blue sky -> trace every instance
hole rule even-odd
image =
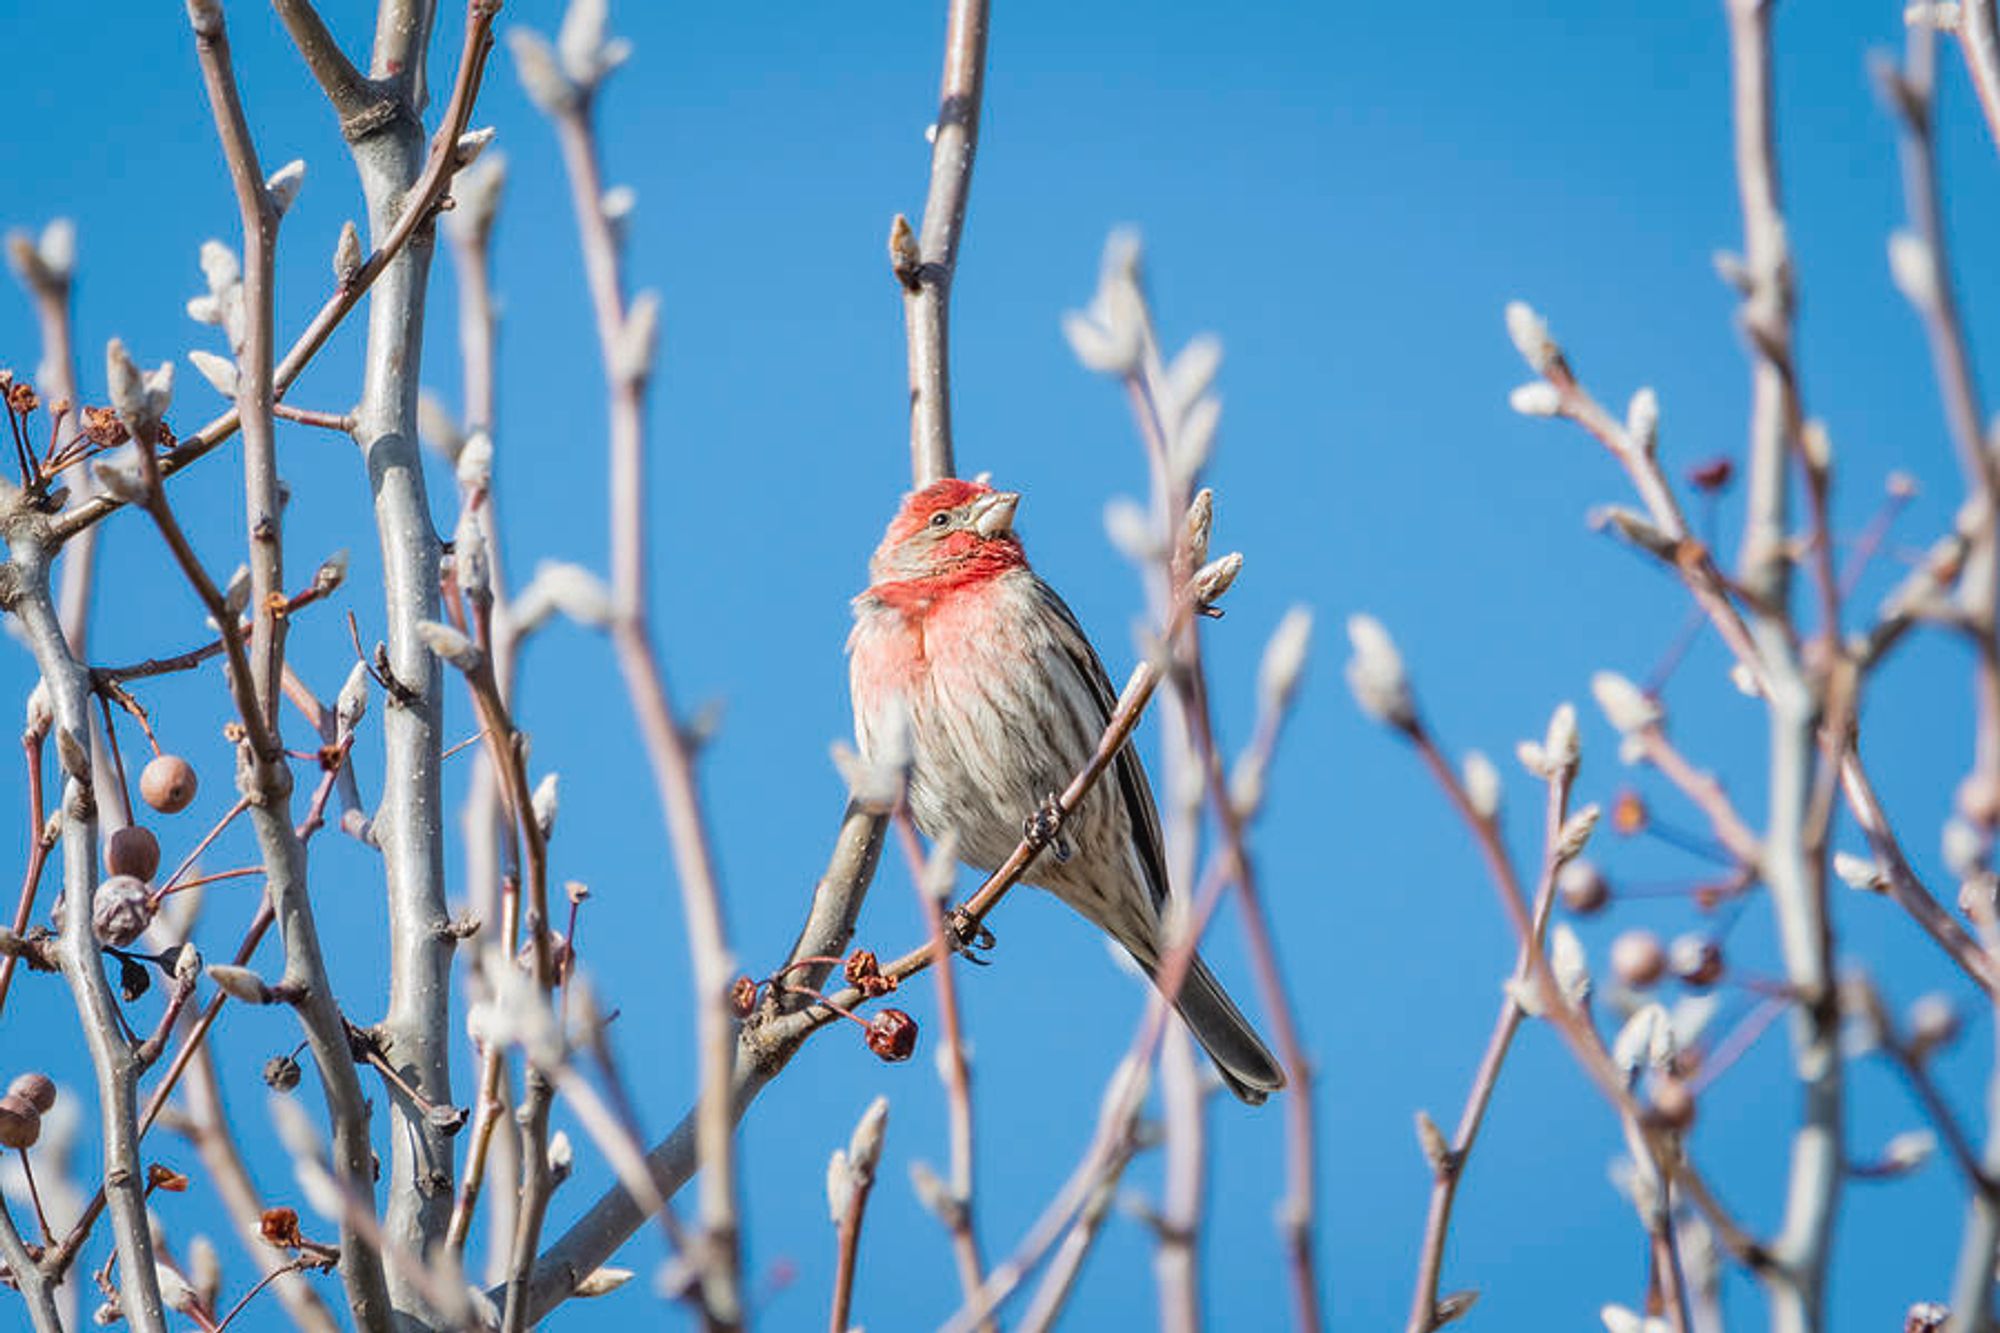
[[[1412,758],[1356,715],[1338,676],[1343,617],[1366,608],[1391,625],[1441,732],[1502,759],[1605,666],[1643,677],[1682,619],[1684,598],[1659,574],[1585,529],[1589,506],[1627,499],[1621,477],[1580,433],[1507,411],[1522,370],[1501,326],[1507,299],[1534,301],[1608,403],[1655,385],[1672,470],[1741,450],[1747,373],[1710,254],[1738,244],[1721,5],[1497,6],[1075,5],[1001,0],[994,23],[986,121],[954,309],[958,465],[1021,489],[1028,550],[1124,672],[1142,594],[1102,531],[1105,500],[1145,484],[1120,394],[1073,364],[1057,318],[1088,298],[1105,233],[1138,225],[1165,338],[1213,330],[1227,346],[1216,540],[1249,558],[1226,619],[1207,628],[1225,737],[1247,736],[1256,655],[1286,606],[1315,609],[1320,653],[1275,776],[1261,852],[1285,962],[1320,1069],[1322,1266],[1336,1326],[1381,1329],[1403,1318],[1428,1182],[1410,1117],[1455,1118],[1513,953],[1489,884]],[[737,949],[755,971],[786,949],[835,829],[843,792],[825,754],[849,728],[841,644],[868,553],[907,479],[901,310],[882,252],[890,215],[920,210],[943,24],[940,6],[624,6],[613,17],[637,48],[602,105],[608,180],[636,189],[629,272],[664,297],[663,359],[651,410],[656,622],[680,696],[727,706],[704,770]],[[78,220],[84,383],[101,396],[101,344],[116,333],[149,363],[213,343],[183,315],[204,237],[234,238],[235,218],[179,6],[120,2],[13,13],[5,224]],[[1865,75],[1864,54],[1899,40],[1899,3],[1787,7],[1777,22],[1784,181],[1802,291],[1803,384],[1835,442],[1840,530],[1858,531],[1896,468],[1925,486],[1892,546],[1921,546],[1950,519],[1957,485],[1918,326],[1889,284],[1884,241],[1902,216],[1892,129]],[[669,1125],[692,1093],[684,938],[649,781],[604,646],[561,628],[531,650],[522,703],[537,766],[566,781],[556,872],[593,885],[580,936],[650,1126]],[[504,316],[498,468],[509,567],[604,558],[602,385],[554,143],[500,53],[480,109],[512,163],[497,252]],[[872,1208],[855,1314],[872,1328],[924,1327],[955,1299],[946,1242],[904,1185],[910,1162],[945,1158],[942,1098],[927,1059],[885,1068],[837,1031],[814,1043],[753,1112],[743,1136],[752,1271],[768,1326],[821,1321],[832,1262],[823,1163],[875,1092],[892,1098],[887,1165]],[[1531,1030],[1515,1050],[1462,1193],[1446,1285],[1482,1288],[1482,1328],[1586,1328],[1602,1302],[1638,1300],[1644,1238],[1605,1178],[1617,1127],[1549,1033]],[[1019,895],[998,919],[996,964],[962,986],[976,1053],[984,1238],[1007,1251],[1079,1154],[1141,998],[1079,921],[1041,895]],[[266,9],[231,7],[239,67],[267,162],[304,157],[310,175],[281,238],[280,323],[295,330],[324,296],[335,235],[361,203],[332,120]],[[1863,740],[1885,800],[1925,874],[1971,744],[1965,654],[1929,640],[1897,657],[1870,693]],[[1833,1327],[1892,1327],[1908,1303],[1947,1291],[1962,1194],[1942,1161],[1904,1184],[1854,1186],[1839,1238]],[[1288,1313],[1270,1216],[1281,1186],[1279,1112],[1217,1104],[1207,1279],[1216,1327],[1279,1327]],[[1795,1103],[1777,1033],[1704,1099],[1695,1150],[1752,1226],[1774,1224]],[[343,440],[285,428],[295,566],[353,547],[347,606],[377,633],[365,476]],[[1947,47],[1943,166],[1975,352],[2000,339],[2000,258],[1975,222],[1993,216],[1999,163]],[[107,532],[97,655],[120,661],[191,643],[201,619],[143,524],[121,518]],[[1704,641],[1668,689],[1678,737],[1756,814],[1763,724]],[[315,849],[315,889],[345,995],[380,995],[383,913],[367,856],[331,841]],[[161,733],[209,776],[195,810],[161,828],[171,857],[227,805],[223,691],[211,677],[149,688]],[[1842,950],[1899,1003],[1953,979],[1883,901],[1841,901]],[[287,1198],[289,1177],[262,1127],[257,1067],[294,1038],[288,1015],[238,1013],[218,1043],[264,1189]],[[1074,1327],[1118,1327],[1153,1306],[1145,1229],[1115,1220],[1075,1297]],[[5,1064],[85,1076],[58,988],[24,977],[9,1003]],[[234,567],[240,491],[228,449],[174,485],[211,565]],[[1857,1068],[1849,1149],[1862,1157],[1919,1117],[1884,1069]],[[876,885],[860,940],[896,951],[922,928],[905,876],[892,862]],[[1600,857],[1626,881],[1685,880],[1706,868],[1680,851],[1605,837]],[[339,336],[291,399],[341,409],[355,393],[359,326]],[[345,633],[332,613],[298,627],[293,657],[326,695],[346,673]],[[1682,930],[1695,913],[1671,898],[1639,900],[1581,928],[1595,958],[1625,924]],[[451,280],[441,264],[424,381],[456,400]],[[1628,778],[1587,705],[1584,797],[1603,800]],[[25,370],[39,355],[26,301],[0,298],[0,359]],[[1976,1112],[1988,1041],[1980,1022],[1947,1064],[1960,1107]],[[1746,972],[1777,970],[1761,900],[1728,940]],[[650,1317],[637,1286],[557,1325],[622,1328]],[[210,899],[212,956],[253,909],[226,884]],[[1222,975],[1251,990],[1234,921],[1223,919],[1211,949]],[[162,1207],[177,1235],[218,1224],[200,1192]],[[592,1166],[557,1196],[559,1226],[606,1182]],[[22,652],[0,655],[0,695],[22,697],[30,669]],[[213,395],[184,374],[177,422],[205,420]],[[361,5],[326,6],[351,51],[363,47]],[[554,29],[556,6],[522,1],[502,21]],[[1536,793],[1506,764],[1525,847]],[[1735,1282],[1730,1304],[1740,1327],[1762,1322],[1755,1290]],[[20,775],[0,768],[0,810],[19,806]],[[363,791],[379,790],[380,754],[362,748]],[[1864,615],[1894,570],[1880,571],[1853,604]],[[247,863],[248,841],[227,841],[212,864]]]

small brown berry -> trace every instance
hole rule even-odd
[[[730,992],[731,1007],[738,1017],[749,1017],[755,1008],[759,987],[749,976],[738,976],[733,983]]]
[[[304,1243],[299,1227],[299,1220],[296,1211],[288,1207],[275,1207],[263,1211],[260,1220],[260,1233],[266,1242],[281,1249],[295,1249]]]
[[[104,858],[106,869],[110,874],[130,876],[143,881],[151,881],[160,866],[161,854],[157,838],[148,830],[136,824],[114,830],[106,840]]]
[[[1711,986],[1723,975],[1724,959],[1720,944],[1711,937],[1689,932],[1676,938],[1670,948],[1670,963],[1675,974],[1684,984],[1699,988]]]
[[[178,755],[162,754],[150,761],[142,771],[139,784],[142,798],[154,810],[167,814],[177,813],[187,808],[194,800],[197,789],[197,778],[192,765]]]
[[[40,1112],[50,1111],[57,1099],[57,1089],[51,1079],[39,1072],[30,1072],[16,1077],[8,1086],[6,1095],[24,1098]]]
[[[1601,872],[1593,862],[1580,859],[1566,862],[1558,873],[1556,886],[1566,908],[1573,916],[1593,916],[1606,906],[1611,896],[1610,886]]]
[[[908,1059],[914,1052],[918,1035],[918,1024],[906,1011],[891,1008],[880,1011],[870,1021],[866,1038],[869,1049],[885,1062],[899,1062]]]
[[[92,898],[92,927],[98,942],[113,947],[122,947],[136,940],[151,922],[154,911],[147,885],[128,875],[113,875],[100,883]]]
[[[42,1116],[40,1111],[27,1098],[11,1093],[0,1097],[0,1146],[15,1149],[24,1149],[33,1145],[39,1137]]]
[[[1646,1112],[1648,1121],[1658,1128],[1682,1133],[1692,1126],[1696,1117],[1696,1098],[1688,1084],[1679,1078],[1667,1074],[1654,1082]]]
[[[290,1092],[297,1087],[301,1079],[302,1071],[296,1059],[289,1055],[279,1055],[270,1058],[263,1067],[262,1078],[266,1085],[275,1091]]]
[[[1626,931],[1613,941],[1610,956],[1614,972],[1625,985],[1637,989],[1643,989],[1654,985],[1664,976],[1667,969],[1667,955],[1657,936],[1652,931],[1636,929]]]

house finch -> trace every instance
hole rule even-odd
[[[1012,525],[1019,495],[949,478],[907,496],[870,562],[871,586],[854,601],[856,623],[848,644],[857,740],[863,755],[880,755],[899,711],[907,721],[910,764],[906,800],[917,825],[933,839],[952,833],[961,860],[989,873],[1011,856],[1028,818],[1089,761],[1115,707],[1116,691],[1077,620],[1058,595],[1030,569]],[[1062,827],[1062,842],[1037,859],[1025,878],[1053,893],[1116,940],[1150,976],[1157,970],[1168,887],[1157,814],[1141,761],[1129,745]],[[1276,1061],[1206,967],[1195,958],[1174,1002],[1236,1096],[1255,1105],[1285,1083]]]

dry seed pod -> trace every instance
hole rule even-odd
[[[178,755],[162,754],[150,761],[143,770],[140,779],[141,796],[150,807],[162,813],[171,814],[184,810],[193,802],[197,789],[197,778],[192,765]]]
[[[113,875],[128,876],[144,881],[151,881],[160,864],[161,852],[156,836],[142,826],[131,825],[112,831],[105,843],[104,860],[107,871]]]

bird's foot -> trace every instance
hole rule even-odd
[[[981,955],[986,951],[990,951],[997,942],[992,932],[974,918],[963,905],[951,908],[945,915],[946,935],[954,953],[976,965],[985,966],[991,961]]]
[[[1059,793],[1050,792],[1039,807],[1023,822],[1023,838],[1038,849],[1048,849],[1059,863],[1069,861],[1072,851],[1069,841],[1061,835],[1066,815]]]

